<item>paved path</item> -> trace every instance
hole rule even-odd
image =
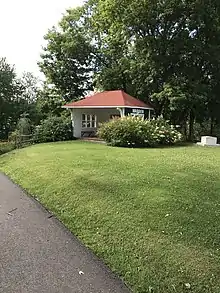
[[[129,293],[128,289],[124,286],[122,282],[112,274],[104,264],[100,261],[79,242],[63,225],[40,206],[37,202],[25,195],[23,191],[15,185],[6,177],[0,173],[0,293],[7,293],[75,293]]]

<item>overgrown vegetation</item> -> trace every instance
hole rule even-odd
[[[15,145],[13,143],[5,142],[1,142],[0,140],[0,155],[4,154],[13,150],[14,148],[15,150]]]
[[[10,133],[8,141],[0,142],[0,155],[10,151],[14,149],[19,148],[25,147],[35,143],[39,143],[60,141],[73,140],[73,134],[71,120],[64,117],[60,117],[52,116],[42,121],[38,126],[32,126],[30,119],[24,117],[20,118],[18,122],[15,130],[11,133]]]
[[[38,88],[38,80],[30,73],[24,73],[21,78],[16,75],[15,68],[9,64],[7,62],[5,58],[0,58],[0,140],[7,140],[10,133],[16,129],[18,122],[22,117],[26,117],[30,119],[31,123],[35,125],[39,122],[40,118],[40,114],[36,107],[36,103]]]
[[[64,101],[60,96],[56,94],[53,87],[49,87],[47,83],[42,84],[32,73],[25,73],[20,77],[17,76],[14,66],[8,64],[6,58],[0,58],[0,140],[8,140],[9,136],[18,137],[16,138],[27,136],[33,133],[34,128],[43,120],[51,116],[60,117],[68,113],[61,108]]]
[[[173,125],[171,125],[161,117],[150,121],[135,117],[130,116],[118,119],[114,119],[101,125],[98,132],[98,136],[103,139],[109,144],[113,146],[130,147],[155,147],[161,145],[172,145],[181,141],[182,135],[177,131]]]
[[[219,275],[220,267],[219,232],[220,220],[219,213],[220,197],[220,148],[182,147],[147,149],[112,148],[99,144],[77,142],[40,144],[0,157],[0,169],[33,195],[52,212],[78,237],[101,258],[132,288],[134,293],[188,293],[220,293],[220,280]]]

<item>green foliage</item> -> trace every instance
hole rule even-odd
[[[15,145],[13,143],[5,142],[0,142],[0,155],[1,155],[8,152],[13,151],[11,150],[15,149]]]
[[[15,113],[15,108],[16,106],[14,102],[13,104],[13,100],[18,89],[17,86],[15,76],[14,68],[8,64],[5,58],[0,58],[0,139],[6,139],[8,133],[15,123],[14,119]]]
[[[17,129],[11,133],[10,134],[8,139],[10,143],[14,145],[16,149],[17,148],[20,148],[28,146],[32,144],[33,144],[33,134],[26,134],[26,135],[21,133],[21,132]]]
[[[194,122],[202,116],[204,118],[207,107],[211,116],[218,120],[219,112],[219,98],[216,94],[219,90],[219,71],[220,65],[219,61],[220,31],[220,6],[218,1],[189,1],[167,0],[163,1],[143,0],[124,0],[120,1],[114,0],[95,1],[92,18],[95,19],[97,30],[100,36],[102,45],[101,50],[105,56],[114,56],[116,62],[110,62],[102,65],[99,75],[102,79],[106,77],[106,72],[110,72],[108,80],[113,76],[113,81],[118,75],[118,81],[121,76],[118,72],[124,63],[123,58],[127,58],[127,67],[122,70],[124,74],[128,72],[129,76],[127,89],[143,100],[150,96],[155,106],[157,114],[163,114],[165,118],[175,123],[186,125],[189,121],[188,138],[192,139]],[[111,70],[111,66],[114,66],[115,73]],[[115,55],[118,50],[119,54]]]
[[[20,134],[19,130],[16,129],[15,131],[11,132],[8,138],[8,141],[12,144],[17,148],[19,148],[21,145],[22,140],[21,136],[21,132]]]
[[[211,119],[215,122],[220,123],[220,100],[218,95],[220,87],[220,60],[219,56],[220,38],[220,2],[216,0],[209,1],[185,0],[187,1],[171,0],[158,1],[150,0],[89,0],[81,8],[69,10],[61,21],[59,27],[50,31],[47,36],[48,44],[42,57],[42,68],[49,82],[53,83],[67,99],[74,99],[85,93],[85,89],[91,88],[91,80],[94,87],[103,90],[122,89],[144,101],[151,99],[158,115],[163,114],[163,116],[174,124],[181,124],[189,139],[193,139],[193,130],[194,122]]]
[[[216,138],[220,139],[220,125],[216,124],[211,125],[211,122],[209,121],[205,121],[202,123],[195,123],[194,130],[194,140],[198,142],[199,141],[201,140],[201,136],[206,136],[211,134],[213,136],[218,137]],[[211,131],[210,129],[211,127]]]
[[[21,78],[17,78],[14,67],[7,63],[6,58],[0,58],[0,139],[7,139],[10,132],[15,130],[18,121],[24,114],[28,115],[31,120],[36,123],[38,119],[38,115],[36,107],[35,108],[36,97],[38,93],[37,79],[30,73],[25,73]]]
[[[32,125],[30,119],[24,116],[22,117],[18,120],[17,126],[16,128],[21,135],[30,135],[32,131]]]
[[[52,117],[52,116],[42,121],[40,125],[36,127],[34,134],[34,141],[38,143],[49,142],[62,141],[69,140],[73,139],[73,135],[71,121],[68,119],[61,117]]]
[[[60,116],[64,114],[68,114],[68,112],[62,108],[62,106],[65,102],[64,98],[61,97],[57,92],[56,88],[48,86],[49,85],[45,82],[43,87],[39,92],[38,97],[36,103],[36,107],[41,116],[41,120],[45,119],[49,116]]]
[[[180,141],[182,137],[180,133],[176,130],[174,126],[169,124],[168,122],[161,118],[153,120],[144,120],[140,118],[136,117],[125,117],[118,119],[114,119],[108,122],[101,124],[98,132],[98,136],[103,139],[109,144],[113,146],[128,147],[153,147],[161,145],[171,145],[176,143]]]
[[[22,116],[18,121],[15,131],[11,132],[8,138],[9,142],[15,146],[17,148],[19,148],[27,146],[33,143],[33,136],[32,132],[33,130],[33,126],[30,119],[25,116],[27,115],[22,115]]]
[[[83,8],[76,8],[68,11],[59,24],[58,28],[52,28],[45,37],[47,44],[41,56],[41,61],[39,64],[42,71],[45,75],[49,84],[52,84],[56,86],[57,93],[63,97],[67,102],[82,96],[87,91],[92,89],[91,86],[92,81],[90,77],[93,59],[92,53],[91,36],[89,36],[84,25],[84,21]]]

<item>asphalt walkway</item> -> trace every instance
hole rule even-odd
[[[22,190],[10,181],[7,177],[0,173],[0,293],[75,293],[129,293],[129,291],[121,281],[111,273],[107,267],[95,256],[87,249],[55,218],[39,204],[34,200],[26,195]]]

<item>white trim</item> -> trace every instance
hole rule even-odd
[[[100,109],[109,108],[135,108],[140,109],[153,110],[155,109],[147,107],[131,106],[62,106],[62,108],[69,109],[87,109],[102,108]]]
[[[125,117],[125,108],[122,108],[122,117]]]
[[[146,107],[132,106],[122,106],[120,107],[127,108],[140,109],[148,109],[155,110],[152,108]]]
[[[120,114],[121,117],[125,116],[124,115],[124,109],[122,108],[116,108],[116,110],[118,110]]]

